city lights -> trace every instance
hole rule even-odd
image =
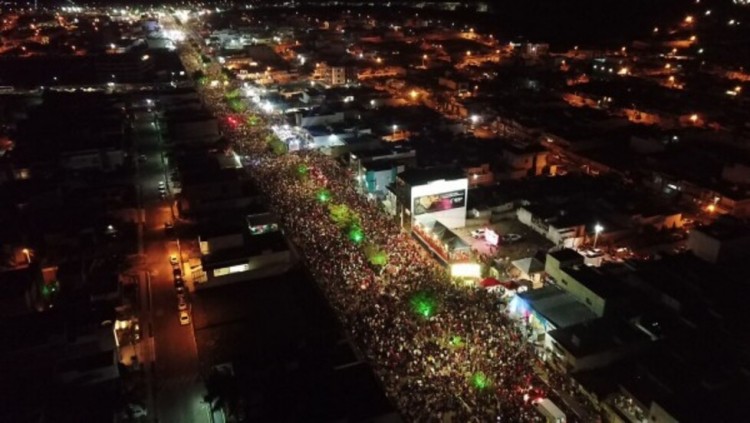
[[[255,420],[308,420],[331,415],[343,420],[378,420],[343,402],[379,405],[385,393],[389,413],[410,421],[498,422],[648,420],[655,409],[668,420],[687,415],[732,422],[745,411],[739,394],[750,387],[745,379],[708,387],[701,380],[714,363],[723,363],[727,374],[741,374],[742,328],[742,265],[750,234],[749,152],[743,150],[750,70],[744,61],[746,0],[651,3],[641,14],[626,0],[608,0],[589,12],[568,4],[547,8],[492,2],[427,2],[321,3],[311,7],[300,2],[131,6],[10,5],[0,18],[2,35],[0,154],[7,172],[1,192],[9,232],[2,278],[14,282],[6,294],[9,340],[39,327],[38,371],[29,372],[26,347],[9,341],[3,352],[23,367],[2,369],[17,381],[53,368],[56,383],[38,413],[76,401],[69,414],[101,405],[112,420],[183,420],[200,407],[210,419],[240,416],[256,397],[278,396],[297,408],[260,410]],[[378,381],[370,398],[372,378],[353,378],[318,405],[315,389],[332,384],[330,368],[348,368],[361,360]],[[246,356],[263,337],[237,336],[208,339],[199,331],[207,322],[220,333],[251,334],[260,321],[274,342],[268,355]],[[594,372],[614,388],[632,385],[635,373],[641,389],[617,389],[610,395],[586,395],[576,376]],[[100,402],[69,388],[81,381],[108,387],[126,377],[127,391],[105,392]],[[691,306],[695,297],[729,317],[720,319],[674,306],[675,286]],[[249,374],[261,374],[285,383],[227,392]],[[694,348],[685,360],[672,360],[687,345],[709,345],[725,337],[719,348]],[[638,304],[637,315],[617,319],[618,304]],[[578,341],[596,346],[595,369]],[[67,333],[85,333],[87,343],[65,338]],[[158,372],[170,363],[201,363]],[[70,358],[89,364],[68,372]],[[717,291],[710,276],[734,289]],[[667,362],[672,376],[655,379]],[[185,383],[159,384],[159,376]]]
[[[482,372],[477,372],[471,375],[471,382],[472,386],[478,390],[484,390],[490,387],[490,381],[488,377]]]
[[[603,232],[604,228],[601,224],[597,223],[594,227],[594,231],[595,235],[593,243],[593,248],[596,249],[598,238],[601,232]]]
[[[413,311],[418,315],[424,318],[429,318],[435,315],[437,308],[437,301],[432,293],[425,291],[421,291],[414,294],[409,301]]]
[[[325,189],[322,189],[318,191],[317,196],[318,201],[322,203],[325,203],[329,201],[331,197],[331,194],[329,190]]]
[[[364,240],[365,236],[364,232],[361,227],[358,226],[354,226],[349,230],[348,235],[350,240],[356,244],[359,244]]]

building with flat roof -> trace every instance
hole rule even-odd
[[[603,316],[607,305],[607,301],[614,298],[617,290],[617,284],[602,273],[584,264],[584,257],[575,251],[567,249],[547,254],[545,270],[550,277],[562,288],[569,292],[581,301],[599,317]]]
[[[554,285],[547,286],[517,294],[510,302],[507,310],[513,316],[523,319],[540,339],[544,340],[545,346],[549,346],[546,337],[547,333],[556,329],[565,328],[581,323],[596,319],[597,317],[587,306],[582,303],[573,295]]]
[[[201,264],[199,269],[193,269],[193,273],[197,275],[195,287],[200,289],[266,277],[287,271],[295,261],[293,253],[274,216],[266,211],[256,211],[246,214],[240,213],[230,216],[205,221],[200,225],[198,241],[201,254]]]
[[[750,226],[736,220],[726,218],[715,222],[710,225],[692,229],[689,234],[687,245],[688,249],[696,256],[711,263],[734,261],[743,259],[750,256]]]
[[[404,146],[394,146],[391,148],[381,148],[369,150],[364,150],[349,154],[350,162],[350,168],[356,173],[358,182],[364,192],[382,199],[386,198],[388,190],[388,186],[394,182],[398,174],[401,173],[416,163],[416,150],[409,148],[401,148]]]
[[[651,341],[648,336],[627,322],[617,319],[599,318],[564,328],[555,329],[548,333],[552,352],[551,357],[553,362],[572,372],[606,366],[616,361],[645,349]]]

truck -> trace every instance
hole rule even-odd
[[[545,418],[547,423],[566,423],[566,417],[564,413],[550,400],[548,398],[544,398],[536,403],[536,408],[539,414]]]

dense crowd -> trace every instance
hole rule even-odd
[[[266,124],[251,125],[240,119],[223,119],[225,133],[235,151],[247,159],[247,167],[280,217],[288,235],[303,252],[305,260],[356,345],[367,358],[380,378],[388,396],[409,421],[442,421],[450,415],[453,421],[470,422],[521,422],[544,421],[534,409],[532,400],[544,394],[531,385],[536,358],[516,323],[499,310],[499,298],[481,289],[460,287],[386,214],[377,205],[355,191],[354,175],[330,157],[311,151],[282,155],[271,154],[264,144],[268,133]],[[331,202],[344,204],[359,216],[367,242],[377,245],[389,254],[387,264],[378,267],[369,262],[361,244],[352,241],[331,219],[326,205],[315,194],[326,187],[332,195]],[[231,113],[223,100],[221,89],[206,89],[204,94],[207,102],[220,117]],[[314,176],[303,177],[296,171],[302,165],[314,171]]]

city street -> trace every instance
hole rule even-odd
[[[177,244],[175,240],[166,236],[164,224],[174,219],[167,201],[160,199],[159,182],[164,181],[165,172],[159,135],[153,121],[153,114],[148,113],[136,117],[134,128],[138,151],[142,155],[139,173],[143,206],[145,210],[145,222],[143,230],[143,250],[146,260],[141,264],[150,277],[144,277],[142,291],[150,294],[150,304],[143,308],[150,311],[151,321],[144,325],[144,338],[153,338],[155,364],[153,377],[154,397],[156,408],[153,421],[166,422],[209,422],[208,406],[203,401],[204,389],[200,379],[196,344],[192,324],[183,326],[179,322],[176,296],[169,256],[177,253]]]

